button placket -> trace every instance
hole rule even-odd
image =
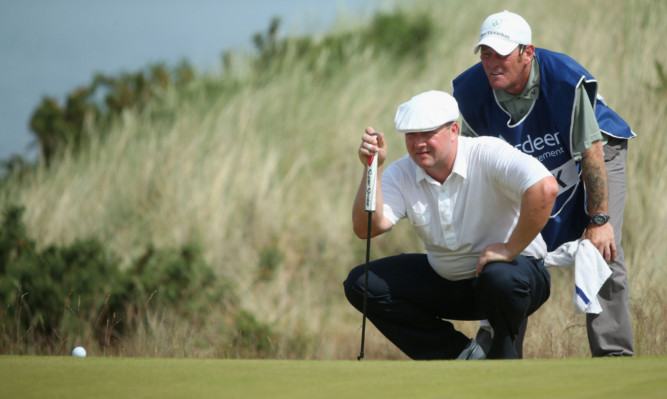
[[[446,246],[451,248],[455,248],[457,244],[456,236],[452,224],[452,220],[453,216],[452,211],[452,201],[450,195],[449,185],[446,183],[440,187],[439,198],[438,197],[440,219],[442,230],[442,236]]]

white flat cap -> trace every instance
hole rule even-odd
[[[475,55],[479,51],[480,47],[484,45],[491,47],[495,51],[502,56],[508,55],[519,45],[526,45],[531,44],[531,29],[526,20],[517,14],[505,10],[502,12],[490,15],[482,24],[479,35],[479,41],[474,50]]]
[[[399,133],[420,132],[432,131],[447,123],[458,120],[459,116],[458,105],[454,97],[447,93],[433,90],[422,93],[412,97],[409,101],[402,104],[398,107],[394,122],[396,129]]]

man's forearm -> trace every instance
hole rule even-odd
[[[537,236],[548,220],[558,193],[558,184],[553,176],[544,178],[526,190],[522,197],[519,218],[515,227],[507,243],[495,243],[487,245],[481,253],[477,264],[476,275],[478,277],[487,263],[500,261],[505,262],[514,260]]]
[[[519,219],[516,226],[509,239],[507,245],[508,250],[515,256],[522,252],[540,232],[548,221],[556,198],[558,193],[558,185],[556,181],[553,177],[546,177],[532,186],[523,194],[521,204]]]
[[[604,156],[601,141],[597,141],[582,154],[581,166],[583,179],[587,196],[587,208],[588,214],[592,216],[597,213],[607,213],[608,189],[606,171],[604,161]]]

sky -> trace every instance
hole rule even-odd
[[[97,72],[109,75],[139,71],[154,63],[162,63],[172,67],[187,59],[199,72],[214,71],[220,66],[220,57],[223,51],[253,51],[252,35],[266,30],[272,17],[277,16],[282,20],[281,33],[315,34],[326,32],[338,15],[370,13],[380,5],[380,0],[61,0],[0,0],[0,162],[15,154],[30,160],[36,159],[39,149],[28,126],[31,115],[44,96],[54,97],[63,105],[66,94],[76,87],[90,83]]]

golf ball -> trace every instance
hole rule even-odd
[[[74,348],[72,352],[72,356],[77,357],[86,357],[86,351],[83,347],[79,346],[78,346]]]

